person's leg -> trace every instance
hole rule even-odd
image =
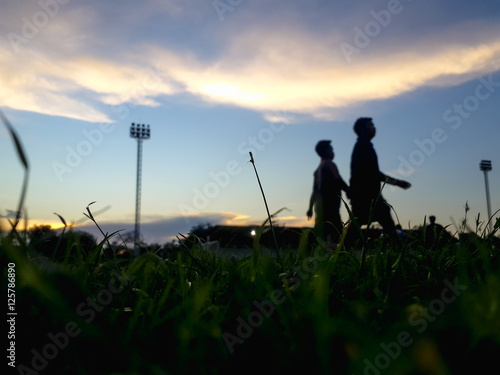
[[[340,214],[338,214],[331,216],[328,221],[327,219],[325,222],[325,232],[327,241],[333,243],[338,243],[343,230],[343,224],[340,217]]]
[[[316,235],[316,237],[325,240],[326,236],[325,229],[325,221],[324,208],[321,204],[317,203],[315,207],[315,224],[314,231]]]
[[[384,233],[391,235],[396,235],[396,230],[394,221],[391,214],[391,209],[387,202],[381,196],[376,205],[374,212],[374,221],[376,221],[383,227]]]
[[[359,201],[351,201],[351,207],[352,217],[349,218],[350,223],[348,225],[347,233],[344,241],[344,245],[347,250],[349,250],[353,248],[359,238],[359,231],[362,225],[366,224],[370,210],[370,205],[365,202]]]

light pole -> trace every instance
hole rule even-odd
[[[130,132],[130,137],[137,139],[138,148],[137,151],[137,169],[136,192],[136,206],[135,219],[134,242],[135,247],[134,254],[136,257],[139,256],[140,250],[139,251],[140,233],[140,210],[141,192],[142,158],[142,141],[150,138],[150,126],[142,124],[143,125],[131,123]]]
[[[484,172],[485,184],[486,194],[487,208],[489,224],[490,232],[494,231],[493,230],[493,224],[491,220],[491,210],[490,197],[489,186],[488,177],[487,173],[492,170],[492,165],[490,160],[482,160],[480,163],[480,170]]]

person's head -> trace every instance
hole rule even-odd
[[[334,157],[333,147],[331,145],[331,141],[329,140],[320,140],[316,145],[315,150],[322,160],[332,160]]]
[[[436,217],[434,215],[430,215],[432,216],[429,216],[429,220],[431,224],[435,223]]]
[[[374,137],[376,132],[375,127],[373,123],[372,118],[364,117],[362,117],[357,119],[354,125],[354,131],[358,136],[359,137],[366,137],[370,139]]]

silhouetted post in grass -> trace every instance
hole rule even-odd
[[[137,170],[136,193],[136,208],[135,219],[134,240],[134,244],[135,248],[134,253],[135,257],[140,256],[140,211],[141,189],[142,163],[142,141],[145,140],[150,139],[151,134],[149,125],[146,127],[143,123],[141,127],[141,125],[132,123],[130,130],[130,137],[137,139],[138,144],[137,159]]]
[[[484,176],[486,193],[487,210],[488,216],[488,221],[490,232],[494,231],[493,230],[493,224],[491,220],[492,217],[491,212],[490,194],[489,190],[489,186],[488,177],[487,173],[492,170],[492,164],[490,160],[482,160],[480,164],[480,170],[484,172]]]

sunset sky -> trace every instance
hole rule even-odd
[[[492,160],[493,169],[489,174],[492,212],[500,209],[500,2],[496,0],[461,1],[411,0],[358,1],[170,0],[146,1],[90,0],[2,0],[0,22],[0,108],[14,126],[22,142],[30,163],[29,187],[25,207],[29,224],[62,225],[56,213],[83,229],[93,228],[83,214],[89,202],[106,231],[133,230],[135,209],[137,142],[128,135],[131,123],[150,124],[152,138],[143,142],[143,157],[141,227],[145,241],[166,241],[200,223],[242,225],[260,223],[266,218],[266,210],[248,152],[252,151],[271,213],[285,207],[276,224],[290,226],[313,225],[305,218],[315,170],[320,160],[313,150],[318,140],[331,139],[339,172],[348,183],[350,157],[356,138],[351,126],[358,117],[372,117],[378,132],[373,141],[383,173],[411,182],[411,190],[386,187],[383,196],[393,205],[403,228],[422,224],[424,217],[434,214],[442,225],[457,223],[464,217],[464,205],[468,201],[471,227],[477,214],[486,219],[485,178],[478,165],[482,159]],[[4,230],[17,207],[24,171],[6,127],[0,125],[0,168],[2,175],[0,210]]]

